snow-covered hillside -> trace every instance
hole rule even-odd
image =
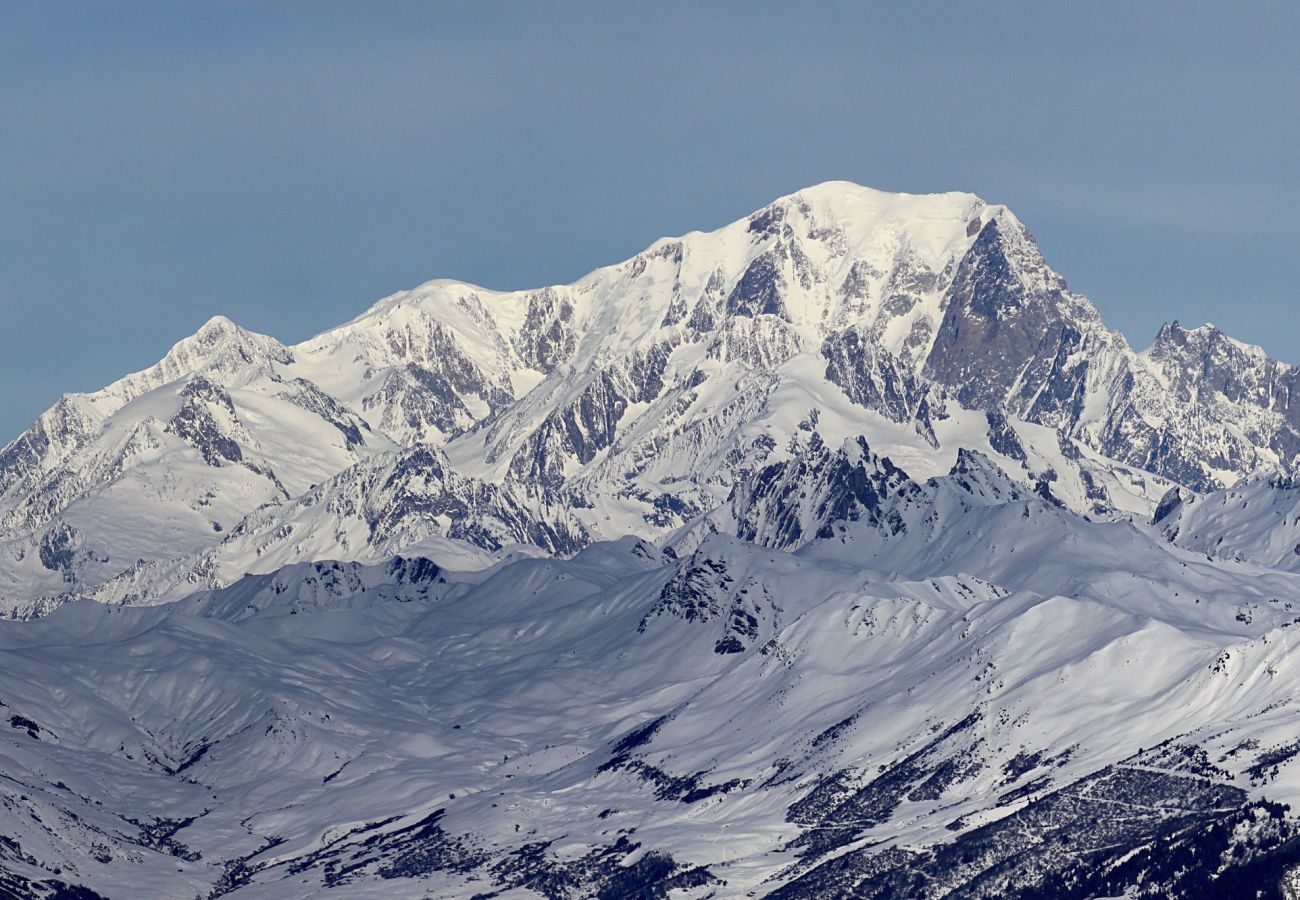
[[[1087,522],[1015,486],[974,456],[949,475],[889,494],[891,515],[842,523],[794,555],[716,533],[680,557],[635,538],[593,545],[570,559],[513,559],[476,574],[456,574],[423,560],[303,564],[160,607],[70,603],[41,619],[0,626],[0,692],[10,727],[0,736],[1,796],[9,841],[0,870],[21,896],[58,882],[87,885],[104,896],[393,897],[546,896],[1010,897],[1114,896],[1142,884],[1185,897],[1222,870],[1229,886],[1296,862],[1297,825],[1278,804],[1300,802],[1294,700],[1297,575],[1253,569],[1246,578],[1117,523]]]
[[[969,194],[899,195],[831,182],[793,194],[717,231],[673,237],[572,284],[507,293],[442,279],[382,300],[354,320],[292,347],[215,317],[151,368],[90,394],[67,395],[0,453],[0,611],[0,763],[0,897],[787,897],[1254,897],[1300,877],[1300,775],[1290,642],[1300,617],[1300,411],[1290,404],[1296,370],[1213,329],[1168,325],[1139,353],[1050,267],[1013,213]]]

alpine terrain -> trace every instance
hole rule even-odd
[[[93,393],[66,395],[0,453],[0,898],[834,898],[1300,898],[1300,371],[1209,326],[1164,325],[1147,349],[1135,349],[1050,267],[1014,213],[969,194],[901,195],[833,182],[795,193],[719,230],[670,238],[571,284],[507,293],[443,279],[383,299],[355,319],[292,347],[216,316],[157,363]]]

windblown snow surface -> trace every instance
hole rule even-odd
[[[507,294],[443,280],[383,300],[355,320],[293,347],[216,317],[152,368],[91,394],[66,395],[0,455],[0,775],[0,898],[871,898],[1300,897],[1300,649],[1300,430],[1296,370],[1209,327],[1167,326],[1138,353],[1050,268],[1012,213],[967,194],[894,195],[836,182],[793,194],[724,229],[669,239],[570,285]]]

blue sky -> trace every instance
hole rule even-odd
[[[1032,3],[498,3],[0,2],[0,442],[15,435],[64,391],[91,389],[150,364],[214,313],[292,342],[356,315],[381,295],[440,276],[508,289],[563,282],[634,253],[660,235],[720,226],[782,194],[831,178],[905,191],[969,190],[1012,207],[1036,234],[1050,263],[1142,347],[1163,320],[1210,321],[1290,362],[1300,362],[1300,248],[1295,221],[1300,185],[1300,16],[1294,4]]]

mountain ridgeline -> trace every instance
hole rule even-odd
[[[291,348],[216,317],[157,364],[93,394],[67,395],[0,453],[0,603],[23,612],[101,591],[120,596],[144,566],[174,570],[187,558],[186,584],[214,587],[247,571],[324,556],[372,561],[424,541],[429,552],[472,564],[514,542],[557,553],[628,533],[660,540],[724,505],[733,485],[791,455],[793,445],[813,434],[832,447],[858,439],[921,479],[946,471],[962,446],[993,454],[1026,486],[1040,486],[1076,512],[1093,516],[1148,515],[1171,484],[1204,493],[1262,473],[1292,474],[1300,455],[1300,405],[1291,401],[1297,371],[1211,328],[1163,327],[1152,348],[1138,354],[1047,266],[1031,235],[1010,211],[962,193],[908,197],[833,182],[791,195],[720,231],[659,241],[640,255],[564,286],[508,294],[443,280],[387,298],[355,320]],[[246,552],[248,543],[279,546],[307,505],[324,505],[337,535],[268,556]],[[420,486],[421,503],[400,492],[362,504],[347,498],[378,471]],[[427,493],[452,478],[444,505]]]

